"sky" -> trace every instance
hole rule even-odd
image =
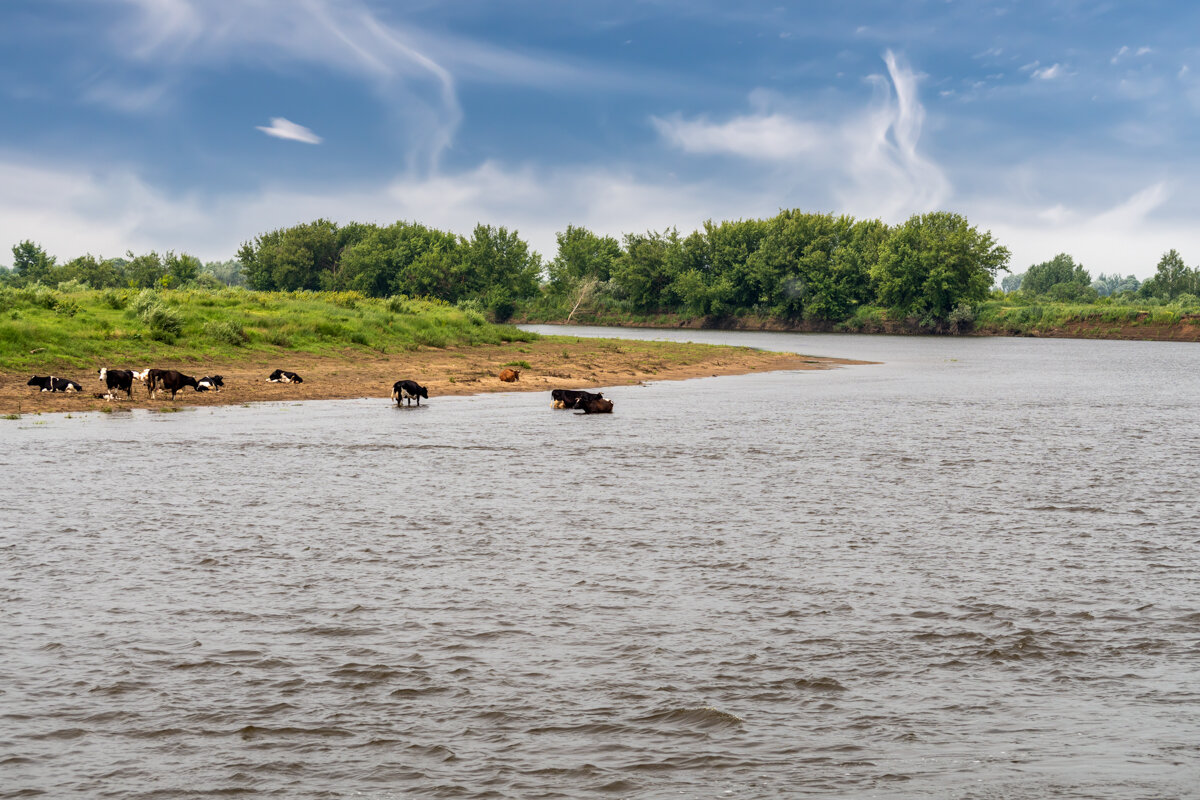
[[[469,235],[477,222],[514,228],[546,258],[555,256],[555,234],[573,224],[611,235],[673,228],[688,233],[710,220],[765,218],[789,208],[901,222],[913,214],[944,209],[962,214],[1011,250],[1014,273],[1067,251],[1092,272],[1148,276],[1165,250],[1177,248],[1190,265],[1200,261],[1200,3],[1042,0],[781,3],[651,0],[641,2],[297,0],[3,0],[0,4],[0,263],[11,263],[8,247],[30,238],[63,261],[85,253],[101,256],[172,250],[223,261],[259,233],[319,218],[386,224],[403,219]]]

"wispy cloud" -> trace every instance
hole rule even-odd
[[[312,144],[319,144],[324,140],[310,129],[282,117],[273,117],[270,126],[256,126],[257,129],[272,137]]]
[[[686,120],[679,116],[652,118],[652,124],[667,143],[687,153],[734,156],[792,170],[794,180],[804,183],[813,172],[828,175],[833,194],[843,209],[858,215],[881,215],[889,219],[935,208],[950,195],[950,186],[941,169],[918,151],[925,113],[918,95],[919,76],[890,50],[883,54],[889,77],[871,76],[870,81],[876,88],[876,100],[865,110],[832,122],[808,120],[783,111],[735,117],[721,123],[703,119]]]
[[[1053,80],[1063,76],[1064,70],[1060,63],[1056,63],[1049,67],[1039,69],[1035,69],[1032,73],[1031,77],[1036,80]]]

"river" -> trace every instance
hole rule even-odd
[[[420,409],[397,409],[384,398],[150,412],[34,416],[0,424],[0,797],[181,798],[226,795],[298,798],[1030,797],[1143,798],[1200,797],[1200,425],[1200,347],[1189,344],[1060,340],[884,337],[632,330],[620,335],[721,342],[884,362],[820,372],[783,372],[611,388],[612,417],[552,411],[543,393],[434,398]],[[614,330],[544,328],[582,336]]]

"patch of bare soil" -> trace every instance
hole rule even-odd
[[[81,394],[45,394],[25,384],[33,373],[0,372],[0,414],[82,411],[94,411],[106,408],[151,408],[224,405],[255,402],[390,397],[392,384],[401,379],[413,379],[427,388],[431,397],[489,392],[547,391],[553,388],[589,389],[607,386],[636,384],[650,380],[673,380],[764,371],[826,369],[860,362],[736,348],[677,343],[580,339],[441,349],[427,348],[401,354],[371,357],[355,352],[333,357],[297,354],[226,363],[165,362],[154,364],[97,364],[93,370],[37,371],[75,380],[85,388]],[[168,392],[150,400],[144,387],[135,382],[132,401],[120,393],[114,401],[101,398],[106,389],[96,374],[100,366],[129,369],[152,367],[177,370],[197,378],[221,374],[226,386],[220,393],[183,390],[172,400]],[[305,381],[300,384],[271,384],[265,379],[275,367],[297,372]],[[516,383],[501,382],[496,375],[510,362],[526,362]]]

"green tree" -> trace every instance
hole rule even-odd
[[[60,267],[57,271],[58,280],[75,280],[97,289],[121,287],[125,285],[126,279],[123,267],[124,262],[116,259],[101,259],[87,254],[73,259]]]
[[[1179,253],[1174,248],[1162,256],[1157,266],[1156,274],[1145,282],[1141,288],[1141,294],[1168,300],[1173,299],[1181,294],[1200,294],[1200,277],[1195,270],[1187,267]]]
[[[1090,287],[1092,281],[1089,273],[1068,254],[1060,253],[1050,260],[1029,267],[1020,285],[1021,291],[1031,296],[1049,294],[1052,288],[1061,284],[1070,284],[1056,292],[1058,297],[1077,295],[1082,292],[1082,287]]]
[[[1006,270],[1010,254],[1008,249],[996,243],[990,232],[981,233],[960,215],[949,212],[934,212],[912,217],[896,229],[881,246],[879,260],[870,272],[878,288],[878,301],[895,314],[918,317],[929,323],[944,323],[956,306],[983,301],[988,296],[998,270]]]
[[[679,299],[671,287],[674,281],[686,268],[682,243],[677,230],[662,233],[630,234],[625,235],[621,255],[612,265],[611,282],[619,295],[624,297],[637,310],[671,309]]]
[[[556,233],[557,255],[547,266],[550,283],[553,288],[565,290],[576,285],[582,280],[593,279],[606,282],[611,276],[612,265],[621,254],[620,245],[613,237],[599,236],[585,228],[568,225],[566,231]]]
[[[13,259],[13,271],[18,275],[18,282],[25,284],[49,281],[56,261],[54,257],[48,255],[42,247],[28,239],[12,247]]]
[[[127,254],[128,260],[125,266],[124,271],[126,280],[129,285],[136,288],[154,288],[162,285],[162,280],[167,273],[161,257],[154,251],[136,257],[130,250]]]
[[[245,278],[242,271],[242,263],[236,259],[230,259],[222,262],[206,262],[202,268],[202,274],[207,274],[212,276],[224,286],[241,286],[245,284]]]
[[[194,282],[200,274],[202,267],[201,261],[195,256],[185,253],[176,254],[169,250],[164,259],[164,265],[171,278],[172,285],[181,286]]]
[[[340,252],[337,226],[329,220],[319,219],[312,222],[270,232],[257,237],[253,243],[244,243],[238,253],[249,288],[261,290],[293,291],[301,289],[316,290],[323,288],[323,276],[336,272]]]
[[[540,255],[530,250],[515,230],[510,232],[506,228],[478,224],[461,250],[463,273],[466,294],[478,297],[497,319],[502,321],[511,315],[515,301],[536,296],[541,265]]]

